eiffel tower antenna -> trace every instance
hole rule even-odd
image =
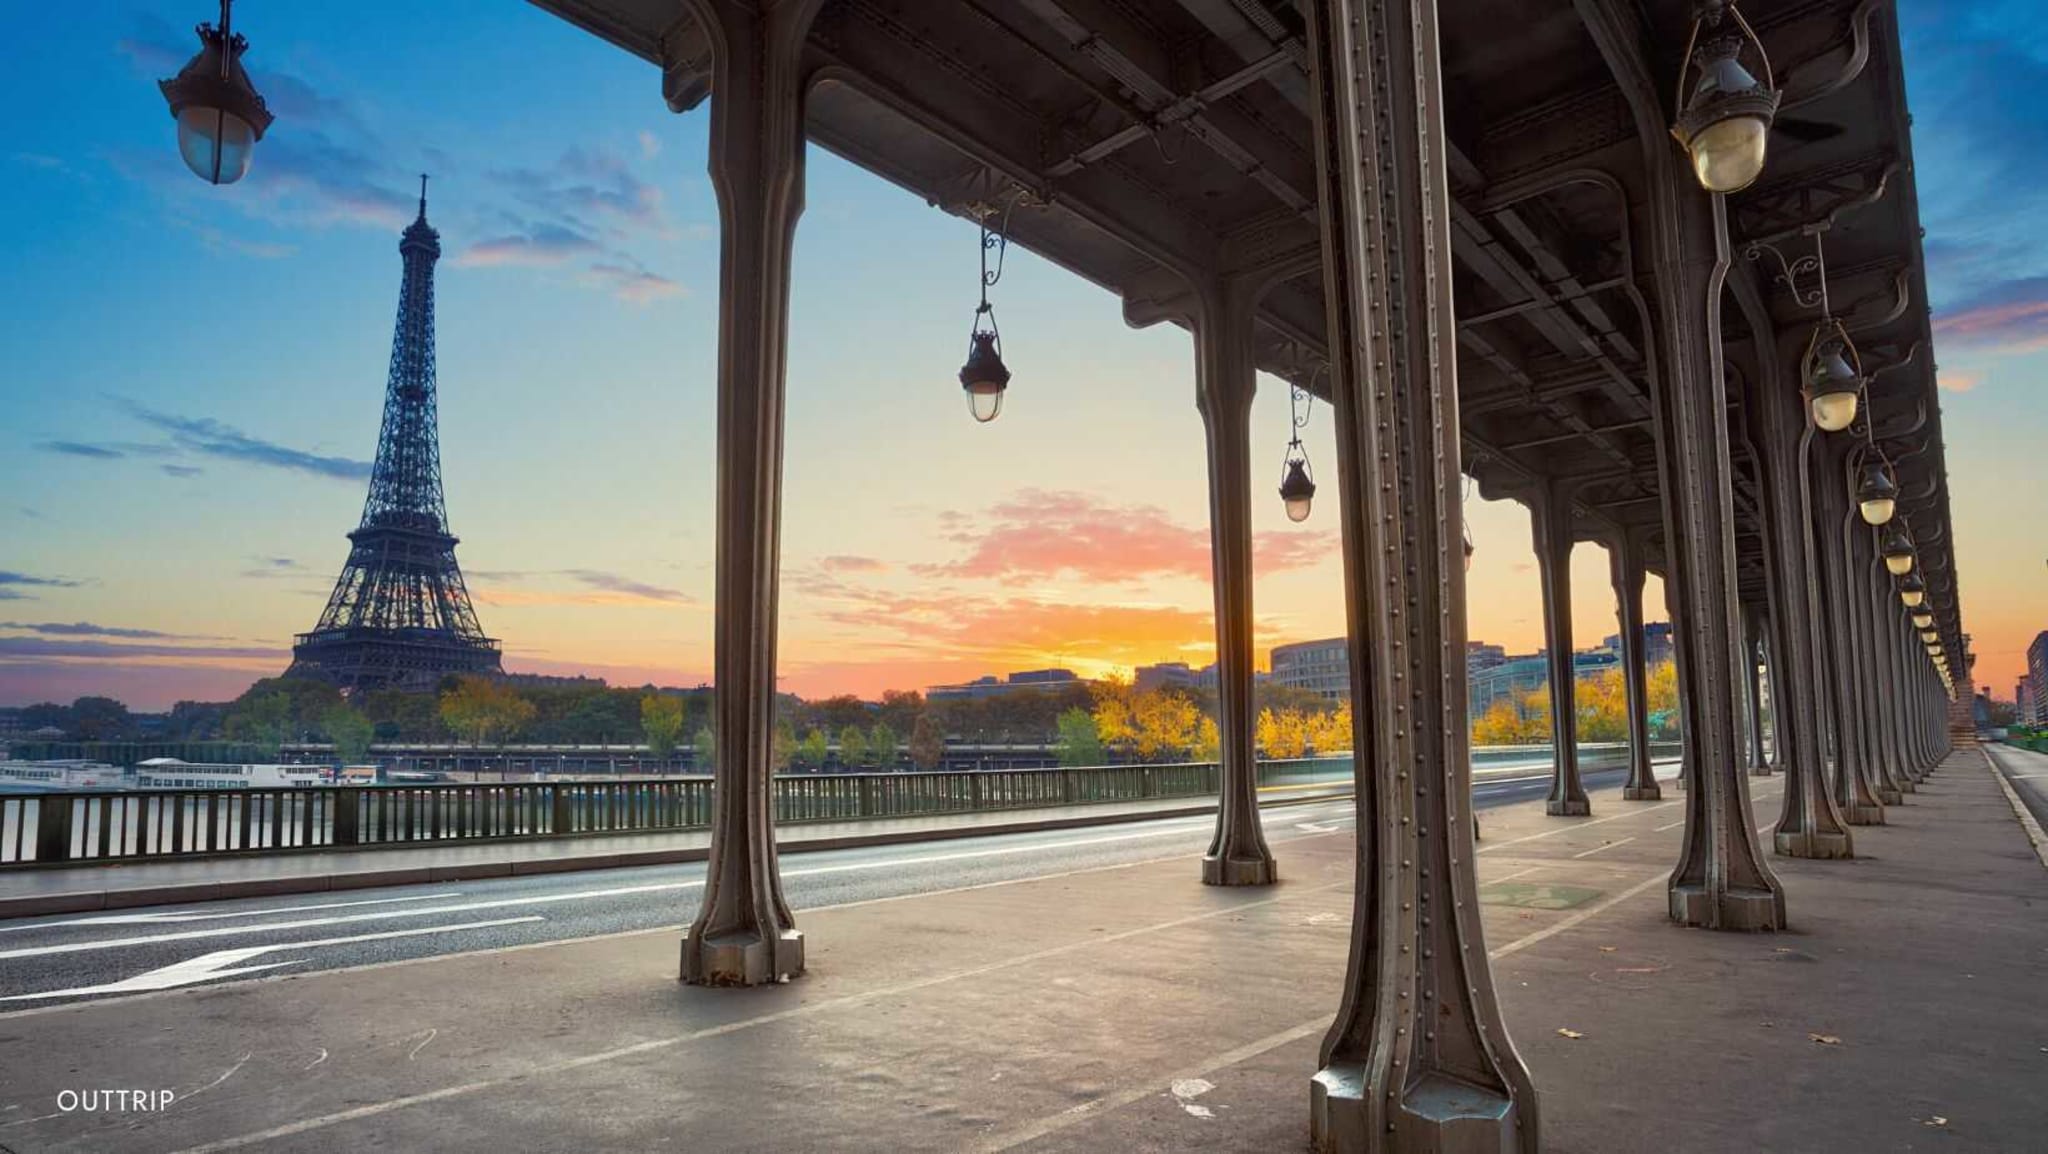
[[[426,221],[426,181],[422,174],[419,217],[404,230],[399,247],[404,269],[379,442],[360,525],[349,535],[352,549],[315,630],[298,636],[288,675],[328,680],[350,693],[388,688],[429,692],[448,673],[501,674],[498,642],[483,635],[454,555],[458,539],[448,531],[438,449],[433,289],[433,269],[441,253],[439,234]]]

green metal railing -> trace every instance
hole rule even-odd
[[[511,840],[709,828],[714,786],[709,776],[642,780],[45,793],[0,796],[0,869],[86,862],[124,862],[221,855]],[[1219,768],[1213,763],[1078,768],[779,776],[772,780],[776,820],[782,824],[998,811],[1215,795]],[[1282,787],[1350,781],[1352,758],[1343,756],[1260,763],[1261,786]]]

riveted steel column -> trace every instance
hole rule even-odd
[[[782,892],[774,837],[771,787],[785,362],[791,248],[804,194],[803,79],[798,70],[803,41],[816,0],[766,7],[725,0],[692,0],[690,8],[713,46],[709,171],[718,204],[721,236],[718,384],[717,527],[714,636],[716,764],[710,857],[700,911],[682,943],[682,980],[705,985],[758,985],[804,972],[804,944]]]
[[[1542,594],[1553,739],[1553,775],[1545,812],[1554,816],[1587,816],[1591,811],[1579,772],[1575,701],[1576,679],[1573,643],[1570,561],[1573,544],[1571,486],[1552,480],[1537,489],[1529,505]]]
[[[1538,1151],[1536,1093],[1503,1025],[1493,990],[1477,900],[1470,793],[1453,271],[1437,20],[1435,0],[1308,0],[1312,102],[1339,475],[1353,690],[1359,838],[1350,956],[1337,1017],[1323,1042],[1311,1090],[1310,1138],[1318,1151]]]
[[[1755,605],[1744,605],[1741,611],[1743,672],[1747,706],[1746,718],[1749,755],[1749,771],[1752,776],[1768,776],[1771,772],[1764,745],[1764,720],[1765,712],[1762,681],[1759,675],[1762,652],[1762,639],[1765,626],[1763,616]]]
[[[1839,450],[1823,453],[1816,479],[1828,630],[1829,686],[1833,696],[1837,755],[1832,782],[1835,800],[1845,820],[1852,825],[1884,824],[1883,808],[1869,778],[1869,730],[1866,724],[1869,704],[1859,687],[1860,638],[1854,610],[1859,593],[1853,554],[1854,533],[1861,520],[1842,487]]]
[[[1256,386],[1252,337],[1254,296],[1243,280],[1226,278],[1199,286],[1199,311],[1194,327],[1198,355],[1197,403],[1206,431],[1217,658],[1221,797],[1215,834],[1202,862],[1202,880],[1209,885],[1265,885],[1276,880],[1275,862],[1264,838],[1258,810],[1252,683],[1253,679],[1252,621],[1253,609],[1252,536],[1250,520],[1250,410]]]
[[[1862,672],[1862,683],[1871,700],[1874,728],[1874,785],[1883,805],[1900,805],[1909,786],[1900,761],[1892,718],[1899,701],[1890,691],[1889,661],[1882,598],[1888,583],[1885,567],[1867,528],[1858,536],[1861,580],[1854,600],[1866,646],[1866,666]]]
[[[1629,0],[1574,0],[1575,7],[1629,106],[1642,147],[1648,184],[1647,211],[1637,216],[1649,243],[1635,245],[1638,280],[1654,282],[1659,371],[1650,378],[1664,516],[1667,601],[1673,606],[1685,737],[1690,765],[1683,850],[1669,882],[1669,910],[1677,923],[1721,929],[1773,929],[1785,926],[1783,890],[1758,850],[1739,743],[1734,519],[1721,310],[1729,260],[1724,200],[1701,190],[1669,133],[1664,97],[1670,81],[1638,5]]]
[[[1617,598],[1617,613],[1621,639],[1621,657],[1630,743],[1629,774],[1622,793],[1625,800],[1660,800],[1661,794],[1652,763],[1647,712],[1647,676],[1642,605],[1645,581],[1644,542],[1638,533],[1623,533],[1610,545],[1610,571]]]
[[[1719,929],[1777,929],[1786,924],[1782,888],[1759,852],[1748,803],[1748,778],[1740,738],[1740,654],[1730,453],[1721,323],[1722,298],[1729,260],[1724,201],[1699,189],[1668,140],[1660,140],[1646,159],[1653,170],[1651,215],[1665,372],[1653,390],[1661,486],[1664,492],[1669,580],[1685,632],[1679,644],[1686,740],[1691,759],[1685,841],[1669,887],[1671,917],[1682,924]]]

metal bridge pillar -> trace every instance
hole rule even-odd
[[[700,912],[682,942],[682,979],[693,984],[752,986],[803,973],[805,945],[782,892],[773,828],[771,784],[787,320],[793,235],[804,201],[803,43],[819,0],[757,5],[735,0],[689,0],[688,11],[702,24],[712,48],[709,172],[719,207],[721,246],[717,422],[717,540],[715,570],[715,789],[710,856]],[[671,93],[671,107],[687,108],[705,93]]]
[[[1820,644],[1811,459],[1817,432],[1809,421],[1805,402],[1788,377],[1804,349],[1805,334],[1787,335],[1760,356],[1751,435],[1759,446],[1766,507],[1766,575],[1770,613],[1764,624],[1769,654],[1777,767],[1784,777],[1780,818],[1773,834],[1775,852],[1782,856],[1825,859],[1854,856],[1852,840],[1826,786]],[[1735,296],[1753,328],[1763,329],[1769,314],[1752,274],[1746,272],[1733,282]]]
[[[1551,479],[1534,492],[1530,503],[1532,530],[1541,583],[1553,736],[1554,765],[1546,812],[1554,816],[1589,816],[1591,805],[1582,785],[1579,767],[1575,703],[1576,678],[1573,642],[1570,561],[1574,541],[1571,485]]]
[[[1843,449],[1831,441],[1819,455],[1821,463],[1814,478],[1819,492],[1815,503],[1826,589],[1825,652],[1829,674],[1826,682],[1833,694],[1836,753],[1832,783],[1835,803],[1850,826],[1884,824],[1883,805],[1871,779],[1874,730],[1868,722],[1873,705],[1864,689],[1861,676],[1865,661],[1858,622],[1856,537],[1865,528],[1843,482]]]
[[[1658,290],[1659,372],[1653,378],[1652,398],[1665,518],[1667,597],[1672,602],[1689,774],[1683,847],[1668,888],[1672,920],[1711,929],[1773,930],[1786,924],[1783,890],[1759,851],[1750,812],[1741,719],[1736,558],[1722,309],[1729,258],[1725,201],[1700,189],[1665,131],[1660,111],[1647,124],[1638,113],[1650,179],[1649,243],[1635,250],[1649,259]]]
[[[1765,699],[1763,693],[1763,681],[1759,673],[1766,619],[1755,605],[1744,605],[1742,609],[1742,640],[1743,672],[1747,706],[1746,713],[1750,772],[1752,776],[1769,776],[1771,767],[1765,753],[1764,736]]]
[[[1357,765],[1358,856],[1349,959],[1338,1015],[1322,1044],[1311,1087],[1310,1138],[1318,1151],[1428,1150],[1536,1153],[1540,1144],[1537,1094],[1508,1036],[1494,994],[1478,904],[1470,801],[1456,327],[1437,7],[1433,0],[1308,0],[1311,90],[1339,474]]]
[[[1206,432],[1218,682],[1220,797],[1216,831],[1202,864],[1203,882],[1214,886],[1263,885],[1276,880],[1275,862],[1263,836],[1258,807],[1253,708],[1253,598],[1250,449],[1250,410],[1256,387],[1252,323],[1257,294],[1243,277],[1218,277],[1198,285],[1194,331],[1197,350],[1197,403]]]
[[[1654,773],[1647,710],[1647,675],[1642,604],[1645,583],[1644,542],[1638,533],[1624,533],[1610,544],[1610,571],[1616,594],[1630,748],[1628,777],[1622,793],[1625,800],[1660,800],[1661,790]]]

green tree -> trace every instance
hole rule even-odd
[[[772,768],[777,772],[783,772],[789,769],[798,747],[798,741],[793,723],[786,719],[778,720],[774,730],[771,745],[771,756]]]
[[[246,695],[224,722],[224,731],[230,740],[255,746],[263,757],[274,760],[278,755],[280,746],[293,736],[293,723],[291,701],[288,695],[279,691],[271,691],[252,698]]]
[[[840,731],[839,740],[840,759],[843,766],[849,769],[857,769],[866,765],[868,757],[867,741],[863,731],[859,726],[849,724]]]
[[[347,705],[340,705],[329,710],[322,721],[322,727],[335,747],[335,757],[340,765],[356,765],[365,763],[374,734],[374,724],[359,711]]]
[[[829,740],[823,731],[813,727],[807,733],[798,748],[796,758],[797,764],[806,769],[815,770],[823,767],[829,755]]]
[[[869,754],[877,768],[883,771],[891,771],[895,768],[898,754],[898,739],[895,730],[886,722],[877,722],[870,731],[867,742]]]
[[[1086,709],[1076,707],[1066,711],[1058,717],[1056,748],[1059,763],[1064,766],[1098,766],[1106,763],[1105,752],[1094,715]]]
[[[440,697],[439,710],[442,720],[451,730],[476,745],[508,739],[533,719],[537,708],[512,688],[494,679],[478,676],[463,676]]]
[[[697,730],[694,741],[694,768],[700,772],[708,772],[716,767],[716,733],[708,723]]]
[[[651,753],[659,761],[665,763],[676,750],[685,726],[685,704],[681,698],[669,695],[651,695],[640,698],[640,718],[643,735]]]
[[[930,713],[921,713],[913,726],[909,743],[909,752],[914,764],[925,770],[934,769],[942,763],[945,751],[945,738]]]
[[[120,740],[130,736],[133,723],[130,712],[123,702],[103,696],[90,696],[77,698],[70,708],[70,732],[76,740],[87,742],[107,742]]]

